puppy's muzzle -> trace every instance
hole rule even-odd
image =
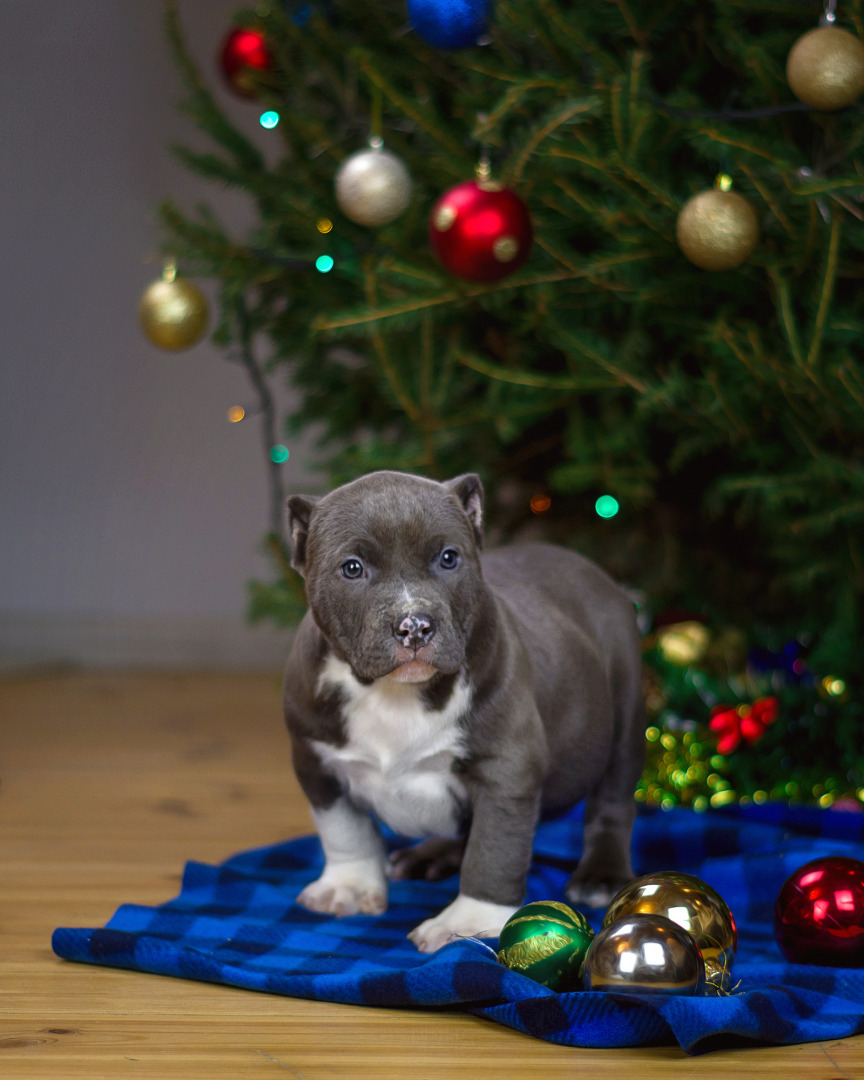
[[[436,632],[436,625],[434,620],[431,616],[424,613],[408,614],[401,617],[393,628],[394,637],[401,646],[416,651],[429,644]]]

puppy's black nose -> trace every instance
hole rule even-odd
[[[394,635],[400,644],[408,648],[418,649],[428,644],[434,635],[436,627],[433,619],[428,614],[408,614],[400,618],[394,629]]]

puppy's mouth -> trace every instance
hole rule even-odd
[[[422,660],[413,659],[399,665],[384,677],[400,683],[421,683],[426,682],[439,672],[436,667]]]

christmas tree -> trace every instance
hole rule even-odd
[[[165,22],[186,90],[184,109],[212,141],[212,151],[175,150],[202,179],[242,188],[255,204],[257,226],[243,237],[203,206],[193,215],[164,204],[165,246],[186,276],[212,276],[221,284],[217,342],[240,353],[259,398],[273,506],[269,534],[276,581],[252,584],[252,614],[292,620],[302,600],[286,562],[281,520],[284,481],[270,449],[310,428],[319,433],[323,489],[375,468],[397,468],[439,477],[477,470],[487,485],[493,540],[536,533],[578,547],[645,595],[652,612],[686,609],[714,629],[711,642],[669,665],[661,619],[655,627],[657,745],[672,738],[654,778],[655,795],[689,802],[725,791],[779,795],[793,741],[819,775],[786,795],[823,798],[829,771],[836,794],[864,791],[864,763],[858,744],[864,574],[864,372],[857,355],[864,328],[864,127],[858,97],[864,87],[864,3],[797,0],[571,3],[566,0],[497,0],[274,3],[237,14],[237,28],[208,73],[194,67],[172,3]],[[728,759],[703,737],[711,711],[726,703],[744,723],[740,779],[706,783]],[[230,124],[219,102],[221,77],[251,102],[248,129]],[[303,403],[292,416],[276,417],[269,385],[287,378]],[[706,753],[672,761],[684,746],[665,721],[698,725],[685,734]],[[779,744],[767,775],[743,750]],[[779,692],[780,720],[755,700]],[[476,224],[487,211],[497,218],[492,234]]]

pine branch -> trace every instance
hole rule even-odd
[[[180,106],[216,141],[234,157],[239,167],[249,172],[255,172],[263,167],[263,158],[255,146],[231,124],[216,103],[205,83],[186,46],[176,0],[165,0],[165,12],[164,21],[166,36],[171,46],[176,64],[190,97]]]
[[[414,423],[420,422],[422,414],[403,386],[390,356],[385,337],[376,325],[371,330],[371,336],[381,368],[392,394],[407,417]],[[374,264],[368,259],[365,266],[365,286],[367,303],[371,309],[378,304],[377,279]]]
[[[472,132],[472,137],[479,145],[495,143],[500,146],[504,139],[500,131],[504,121],[511,118],[514,111],[518,111],[522,106],[523,101],[530,96],[545,90],[561,94],[562,89],[560,80],[544,78],[521,79],[510,86],[489,111],[480,114]]]
[[[834,214],[831,226],[829,245],[818,309],[812,333],[811,342],[807,357],[807,365],[812,369],[818,361],[824,334],[825,325],[831,303],[837,272],[838,256],[841,233],[839,212]]]
[[[430,110],[421,108],[418,103],[396,88],[380,70],[378,65],[365,50],[357,50],[356,55],[359,68],[371,83],[381,91],[389,102],[406,116],[411,118],[424,131],[447,153],[447,168],[453,175],[462,176],[471,170],[471,162],[465,146],[453,138],[448,129],[436,121]]]
[[[518,184],[527,165],[535,154],[540,143],[566,124],[576,122],[578,118],[582,119],[599,114],[601,104],[599,98],[594,97],[565,102],[551,111],[531,134],[528,140],[515,155],[511,163],[501,169],[505,182],[514,185]]]
[[[620,380],[613,378],[596,377],[570,378],[564,376],[546,375],[523,369],[519,370],[503,368],[473,353],[460,351],[457,356],[459,363],[490,378],[510,384],[541,389],[585,391],[608,388],[620,385]]]
[[[803,364],[803,355],[791,298],[791,292],[788,280],[775,267],[769,267],[769,274],[774,285],[779,303],[779,311],[781,318],[781,326],[784,332],[795,364],[799,366]]]

